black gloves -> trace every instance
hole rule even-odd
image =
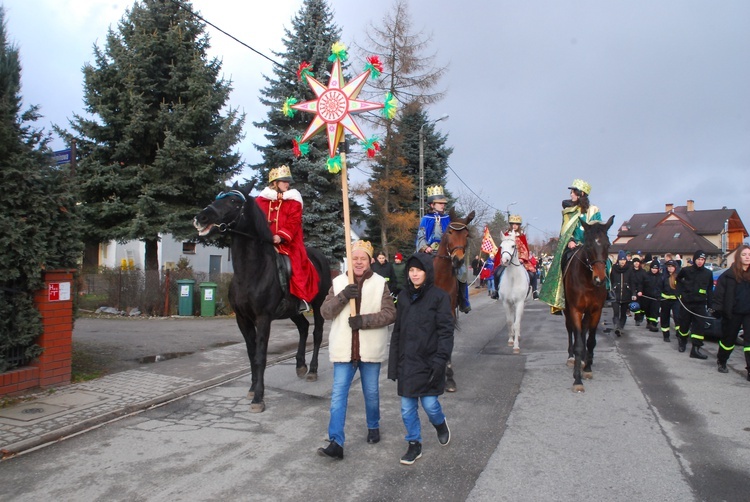
[[[354,330],[358,330],[362,329],[363,323],[362,317],[361,315],[357,315],[355,316],[349,317],[349,324],[353,331]]]
[[[359,298],[360,294],[359,293],[358,286],[355,284],[349,284],[341,292],[344,297],[348,300]]]
[[[432,365],[430,374],[429,379],[429,383],[432,383],[434,381],[438,381],[445,378],[445,368],[446,364],[443,362],[433,362]]]

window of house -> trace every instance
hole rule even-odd
[[[182,246],[182,253],[185,254],[195,254],[196,252],[196,243],[186,242],[184,242]]]
[[[676,239],[680,237],[680,232],[678,232],[674,234],[675,235],[672,237]]]
[[[652,238],[653,234],[650,233],[646,235],[645,239],[648,240]]]
[[[646,228],[648,224],[646,223],[642,223],[641,228]]]

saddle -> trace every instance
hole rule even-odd
[[[279,281],[283,294],[283,299],[278,305],[274,313],[274,317],[278,319],[288,317],[289,312],[296,312],[299,300],[295,297],[291,295],[289,286],[292,272],[291,267],[291,261],[287,255],[277,253],[275,262]]]

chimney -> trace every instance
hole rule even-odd
[[[666,213],[670,213],[673,212],[674,206],[674,204],[672,203],[668,203],[666,204],[665,205],[665,211]]]
[[[695,210],[694,207],[694,200],[687,200],[687,211],[690,212]]]

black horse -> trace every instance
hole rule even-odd
[[[331,286],[331,275],[328,261],[319,250],[307,248],[308,256],[319,274],[318,294],[311,303],[314,316],[313,340],[314,346],[309,373],[305,361],[309,322],[298,310],[298,300],[289,294],[288,277],[284,278],[285,264],[279,262],[286,259],[277,253],[272,242],[272,236],[265,216],[250,193],[253,186],[240,187],[235,183],[231,190],[220,193],[215,200],[194,218],[194,225],[202,237],[218,233],[228,232],[231,236],[231,250],[234,272],[229,293],[230,303],[236,315],[237,323],[245,341],[251,366],[252,378],[248,398],[252,398],[250,412],[261,412],[265,410],[264,395],[264,374],[267,362],[267,353],[271,322],[276,319],[290,318],[298,328],[300,338],[296,358],[297,375],[301,378],[307,375],[308,382],[317,380],[319,349],[322,341],[324,320],[320,313],[320,308]]]
[[[563,271],[563,280],[565,299],[564,315],[568,334],[568,346],[569,362],[573,361],[574,373],[573,392],[585,392],[581,377],[583,372],[583,378],[592,378],[593,355],[596,344],[596,331],[607,295],[606,284],[606,266],[610,244],[607,233],[614,220],[614,214],[606,223],[598,222],[582,223],[584,230],[584,244],[576,249],[567,262]]]

